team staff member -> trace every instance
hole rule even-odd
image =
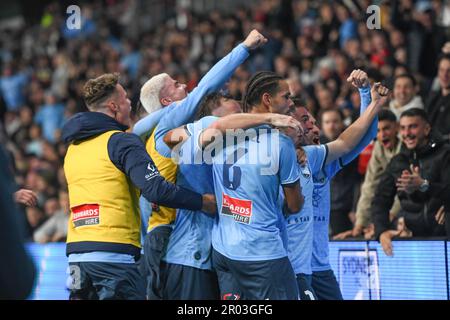
[[[71,212],[68,229],[67,246],[67,253],[74,283],[70,299],[145,299],[145,289],[135,262],[140,252],[140,216],[138,204],[139,190],[150,201],[172,207],[179,207],[210,212],[215,212],[215,202],[212,195],[200,195],[167,182],[159,174],[140,139],[135,135],[124,132],[129,126],[130,102],[123,87],[118,82],[119,78],[117,74],[105,74],[97,78],[89,80],[84,87],[84,99],[90,112],[77,114],[67,122],[63,129],[63,138],[66,143],[70,143],[65,159],[64,168],[68,184]]]

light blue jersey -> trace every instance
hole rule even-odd
[[[171,154],[171,149],[164,143],[163,139],[166,133],[171,130],[193,121],[199,105],[202,100],[206,95],[219,90],[227,82],[234,72],[249,56],[249,52],[245,45],[240,44],[211,68],[208,73],[204,76],[195,89],[184,99],[178,102],[174,102],[175,107],[167,109],[168,111],[164,113],[155,129],[156,150],[162,155],[169,158]]]
[[[249,56],[249,52],[246,46],[241,43],[211,68],[205,75],[194,90],[182,101],[178,101],[145,117],[136,123],[132,132],[138,135],[145,140],[150,136],[153,130],[155,130],[155,147],[158,153],[165,157],[171,157],[171,149],[164,143],[163,139],[167,132],[173,129],[193,121],[195,115],[202,99],[208,94],[218,90],[226,83],[234,72]],[[141,217],[150,217],[151,213],[151,206],[146,199],[141,196],[140,203],[144,203],[141,206]]]
[[[314,215],[314,233],[312,263],[312,271],[320,271],[331,270],[329,259],[329,234],[330,200],[330,180],[346,165],[356,158],[361,152],[376,136],[378,128],[378,118],[377,116],[370,126],[368,130],[356,147],[352,151],[340,158],[328,164],[317,174],[313,175],[314,185],[313,199]],[[360,115],[366,110],[371,101],[370,91],[370,87],[366,87],[359,90],[361,101]]]
[[[283,240],[284,220],[280,203],[280,185],[291,184],[299,181],[300,175],[294,146],[291,139],[266,125],[244,131],[249,139],[239,139],[234,143],[229,143],[218,149],[213,161],[213,172],[215,193],[218,206],[218,214],[213,228],[212,243],[215,250],[232,260],[249,261],[261,261],[282,258],[288,256]]]
[[[313,221],[314,214],[313,211],[313,193],[314,189],[313,174],[319,173],[323,167],[326,160],[327,152],[327,148],[325,144],[320,146],[308,146],[304,148],[307,158],[306,164],[302,165],[298,164],[301,173],[300,178],[301,187],[304,198],[304,204],[302,209],[299,213],[290,215],[286,218],[288,241],[288,255],[295,273],[296,274],[304,274],[308,275],[312,274],[311,264],[313,247],[314,228]]]
[[[314,185],[313,197],[314,227],[312,266],[312,271],[323,271],[332,269],[329,263],[329,234],[328,230],[329,226],[330,206],[330,181],[335,174],[342,168],[337,159],[327,165],[315,175],[313,175]]]
[[[199,211],[194,211],[182,209],[178,209],[174,226],[168,245],[166,254],[162,259],[168,263],[188,266],[201,269],[212,270],[211,259],[211,234],[215,216]],[[193,124],[188,124],[187,127],[190,136],[177,151],[180,158],[180,163],[178,167],[177,180],[177,185],[201,194],[208,193],[214,193],[212,170],[212,165],[204,163],[195,164],[196,157],[201,156],[202,150],[199,146],[198,141],[200,133],[218,118],[210,116],[201,119]]]

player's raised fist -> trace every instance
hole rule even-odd
[[[243,43],[248,49],[255,49],[262,46],[263,45],[268,41],[260,32],[255,29],[253,29],[246,38]]]
[[[373,101],[384,104],[383,100],[387,99],[385,98],[389,93],[389,89],[378,82],[374,84],[371,90],[371,95],[372,101]]]
[[[354,69],[356,70],[353,70],[349,77],[347,78],[347,82],[351,83],[354,87],[359,88],[361,88],[369,86],[369,81],[367,73],[362,70],[358,69]]]

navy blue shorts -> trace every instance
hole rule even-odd
[[[240,261],[229,259],[213,249],[213,264],[218,275],[222,298],[224,292],[229,284],[223,282],[224,278],[220,275],[231,275],[234,279],[236,285],[242,293],[241,299],[258,300],[263,300],[267,299],[274,300],[298,300],[299,294],[295,275],[288,257],[277,259],[262,261]]]
[[[296,275],[297,283],[299,288],[300,300],[317,300],[317,297],[313,288],[312,287],[312,275],[308,275],[300,273]]]
[[[145,300],[145,288],[143,279],[136,264],[97,262],[75,262],[69,264],[72,280],[72,286],[69,298],[71,300]]]
[[[215,272],[210,270],[205,270],[177,264],[163,263],[161,268],[162,272],[161,274],[164,285],[163,292],[163,300],[219,300],[219,289],[217,276]]]
[[[319,271],[313,272],[312,277],[312,286],[318,299],[321,300],[343,300],[342,294],[339,285],[335,276],[333,270],[328,270],[324,271]]]
[[[144,243],[144,248],[143,263],[146,265],[141,268],[147,273],[146,282],[147,286],[146,289],[147,299],[152,300],[159,300],[163,299],[163,292],[164,284],[161,278],[161,260],[166,251],[172,229],[170,226],[161,226],[156,228],[155,228],[145,236]]]

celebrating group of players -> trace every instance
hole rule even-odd
[[[219,92],[234,72],[247,58],[251,51],[265,44],[268,40],[254,29],[243,42],[237,46],[208,72],[189,95],[185,86],[164,73],[153,77],[141,87],[140,105],[146,112],[129,133],[131,104],[116,74],[106,74],[87,82],[84,89],[84,99],[90,112],[77,114],[67,122],[63,129],[63,140],[69,144],[64,166],[69,192],[71,211],[67,241],[67,251],[72,278],[71,299],[309,299],[342,299],[340,289],[328,260],[328,229],[330,206],[330,180],[344,166],[354,159],[375,138],[377,131],[377,115],[389,90],[378,83],[370,86],[367,74],[361,70],[354,70],[347,80],[359,90],[361,100],[360,117],[335,140],[324,145],[319,144],[320,129],[308,109],[292,100],[287,82],[276,73],[265,71],[254,74],[248,82],[241,103]]]

